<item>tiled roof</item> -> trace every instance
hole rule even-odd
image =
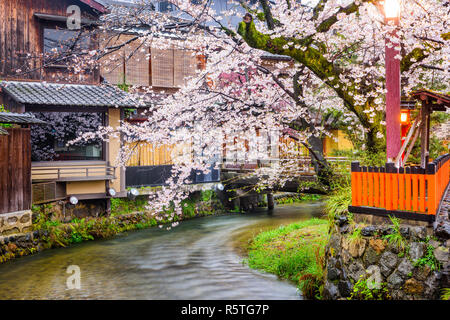
[[[94,0],[79,0],[82,2],[86,4],[92,8],[97,10],[102,13],[104,13],[106,10],[105,4],[100,1]]]
[[[25,82],[5,81],[0,83],[0,87],[2,87],[4,92],[13,98],[17,102],[23,104],[41,105],[64,106],[97,107],[136,107],[140,106],[136,101],[132,99],[128,93],[115,87],[90,85],[68,84],[45,83],[39,82]]]
[[[4,112],[0,112],[0,123],[21,124],[46,124],[46,122],[36,118],[31,114],[25,113],[20,113],[22,114],[16,113]]]

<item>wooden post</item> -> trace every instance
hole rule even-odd
[[[352,196],[352,206],[359,206],[361,203],[359,199],[362,191],[359,188],[360,171],[359,162],[352,162],[351,165],[351,176]]]
[[[110,216],[111,214],[111,200],[112,199],[108,198],[104,200],[106,201],[106,202],[105,206],[106,216]]]
[[[400,60],[395,58],[400,52],[394,49],[399,46],[399,43],[394,43],[390,41],[389,36],[397,36],[395,31],[386,37],[385,55],[386,81],[386,129],[386,142],[387,162],[394,162],[401,148],[401,126],[400,119],[401,115],[400,104],[400,85],[401,87],[400,78]]]
[[[414,144],[417,137],[417,135],[420,130],[420,125],[419,127],[421,117],[419,112],[419,114],[416,118],[413,125],[410,128],[406,138],[395,160],[395,164],[397,168],[398,167],[404,166],[406,162],[410,152]],[[408,151],[402,161],[402,156],[406,149],[412,137],[414,132],[417,132],[414,136],[413,141],[411,144],[412,145],[408,150]]]
[[[429,106],[426,100],[422,104],[422,110],[421,117],[422,115],[421,124],[422,122],[421,130],[422,128],[421,137],[421,168],[425,169],[429,158]]]
[[[426,171],[426,175],[428,187],[428,193],[427,191],[428,196],[427,207],[428,207],[427,212],[428,214],[432,214],[432,215],[436,214],[438,200],[437,195],[437,191],[436,170],[436,165],[433,163],[431,163],[427,165]]]
[[[268,208],[269,210],[273,210],[274,208],[274,200],[273,195],[272,193],[268,193],[267,196]]]

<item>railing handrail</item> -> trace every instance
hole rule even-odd
[[[76,168],[70,167],[57,167],[49,168],[51,167],[43,168],[37,167],[32,169],[32,175],[38,180],[46,179],[51,180],[55,178],[46,178],[46,176],[52,176],[56,175],[56,180],[71,178],[89,178],[110,177],[114,177],[116,166],[104,165],[103,166],[93,167],[88,166]]]

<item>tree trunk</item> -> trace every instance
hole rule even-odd
[[[323,147],[323,142],[322,138],[317,137],[313,135],[307,139],[311,149],[315,153],[310,155],[311,161],[318,178],[319,182],[326,186],[330,186],[333,174],[332,170],[329,165],[325,158]]]

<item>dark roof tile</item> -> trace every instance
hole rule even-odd
[[[110,107],[114,106],[123,107],[143,107],[143,105],[132,98],[128,93],[115,87],[90,85],[70,84],[44,83],[38,82],[25,82],[5,81],[0,83],[5,93],[12,97],[15,101],[23,104],[44,105],[70,106],[91,107]]]
[[[0,123],[22,124],[46,124],[46,122],[36,118],[31,114],[25,113],[16,113],[4,112],[0,112]]]

